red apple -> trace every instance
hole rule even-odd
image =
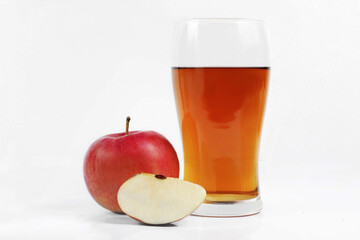
[[[122,212],[117,201],[117,194],[120,187],[124,182],[136,174],[143,173],[149,173],[162,175],[177,178],[179,177],[179,163],[177,155],[171,144],[165,137],[158,133],[153,131],[136,131],[128,132],[130,118],[127,117],[126,132],[106,135],[98,139],[91,145],[86,154],[84,164],[84,176],[87,187],[91,195],[98,204],[107,209],[114,212]]]

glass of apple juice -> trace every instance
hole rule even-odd
[[[206,201],[192,214],[203,216],[227,217],[252,215],[260,212],[262,208],[262,203],[259,192],[258,169],[258,155],[262,125],[267,95],[269,70],[269,62],[266,36],[263,21],[253,19],[190,19],[176,23],[174,31],[172,53],[172,75],[174,92],[184,152],[184,179],[202,186],[207,190]]]

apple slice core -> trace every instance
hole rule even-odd
[[[187,216],[197,209],[204,200],[206,196],[206,192],[204,188],[199,185],[182,180],[177,178],[167,177],[160,175],[142,173],[134,176],[125,182],[119,189],[117,198],[120,207],[127,215],[144,223],[156,225],[165,224],[177,221]]]

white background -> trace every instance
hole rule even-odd
[[[83,0],[67,1],[30,1],[0,0],[0,239],[226,239],[359,239],[360,233],[358,229],[360,178],[360,106],[360,2],[356,0],[255,0],[251,1],[217,0],[87,1]],[[127,114],[132,117],[131,130],[155,130],[166,136],[173,144],[180,158],[183,157],[171,83],[170,66],[170,47],[173,24],[177,20],[192,17],[247,17],[264,19],[269,33],[271,58],[271,80],[260,154],[260,180],[264,209],[262,213],[253,217],[224,219],[189,217],[169,227],[153,227],[142,225],[127,217],[113,214],[101,208],[92,200],[85,187],[82,172],[83,157],[89,145],[101,135],[123,131]]]

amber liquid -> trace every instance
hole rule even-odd
[[[180,126],[182,134],[184,153],[184,180],[199,184],[205,188],[207,192],[206,202],[230,202],[250,199],[258,196],[257,158],[268,85],[269,68],[172,68],[173,83]]]

